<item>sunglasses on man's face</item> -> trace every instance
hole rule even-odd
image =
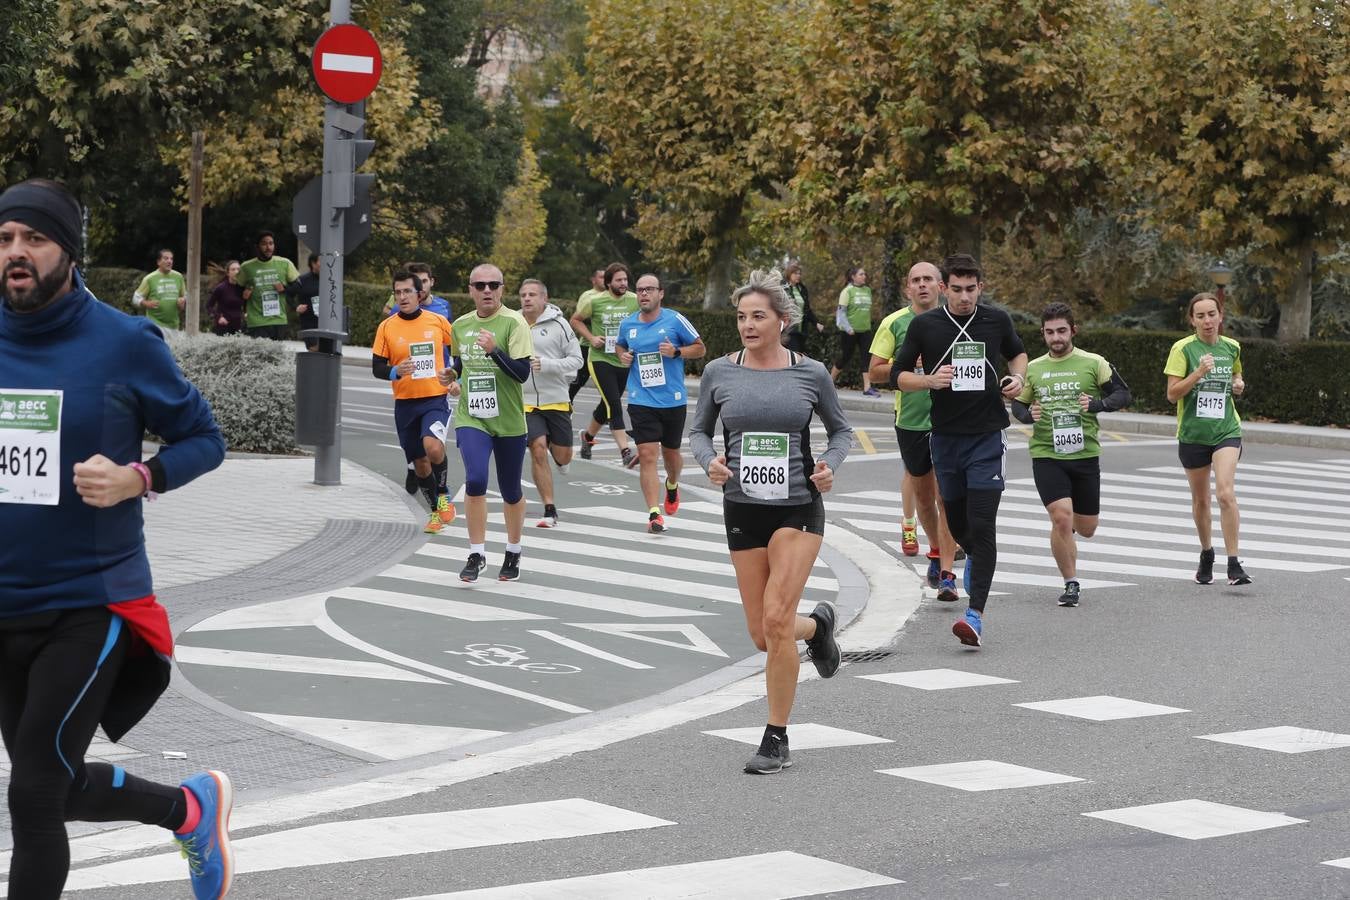
[[[495,291],[503,286],[503,281],[475,281],[470,283],[470,287],[480,291]]]

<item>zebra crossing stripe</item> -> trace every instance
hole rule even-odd
[[[1146,553],[1148,559],[1181,562],[1194,566],[1199,551],[1152,548],[1142,552],[1139,547],[1125,546],[1080,538],[1077,542],[1078,559],[1101,555],[1112,556],[1126,556],[1136,560]],[[1343,569],[1347,566],[1269,557],[1251,557],[1243,554],[1242,558],[1244,565],[1256,568],[1281,569],[1285,571],[1311,573]],[[1043,533],[1036,537],[1010,533],[1004,529],[998,536],[998,546],[1014,546],[1049,550],[1048,538],[1049,526],[1047,521],[1039,530]],[[1053,565],[1053,561],[1047,557],[1045,565]],[[1005,557],[1000,549],[1000,562]],[[1191,577],[1188,570],[1186,577]]]
[[[237,875],[485,847],[500,846],[666,827],[674,822],[578,798],[562,800],[475,809],[333,822],[233,840]],[[65,890],[75,891],[184,880],[186,870],[178,852],[128,860],[71,871]]]
[[[1103,497],[1101,512],[1103,518],[1115,518],[1117,512],[1127,512],[1141,508],[1154,513],[1166,513],[1186,517],[1186,521],[1190,521],[1191,509],[1189,493],[1151,492],[1160,498],[1176,500],[1176,503],[1149,502],[1144,506],[1132,494],[1130,503],[1126,504],[1115,498]],[[1331,529],[1350,529],[1350,519],[1323,517],[1301,514],[1297,518],[1298,524],[1321,526]],[[1004,498],[1032,501],[1039,505],[1040,497],[1037,492],[1019,489],[1004,490]],[[1240,506],[1245,507],[1257,505],[1241,497]],[[1284,505],[1272,500],[1266,502],[1285,510]],[[1216,504],[1212,514],[1217,521],[1219,513]],[[1248,518],[1252,518],[1251,510],[1247,510]]]
[[[506,582],[483,580],[472,588],[475,594],[487,594],[498,593],[526,600],[577,607],[589,610],[603,611],[640,618],[662,618],[717,615],[713,612],[686,609],[679,607],[546,586],[522,581]],[[379,573],[376,577],[431,584],[448,588],[454,591],[464,590],[456,582],[456,574],[445,569],[398,564]]]
[[[1267,472],[1256,466],[1243,466],[1239,468],[1238,480],[1245,485],[1250,482],[1285,485],[1296,488],[1308,488],[1316,490],[1329,486],[1325,481],[1318,480],[1321,476],[1311,473],[1305,478],[1289,477],[1290,473],[1276,474]],[[1166,473],[1180,471],[1171,467],[1148,467],[1139,471]],[[1343,487],[1350,491],[1350,485],[1335,484],[1334,487]]]
[[[322,657],[308,657],[194,646],[180,643],[175,648],[175,660],[182,664],[330,676],[345,678],[377,679],[443,685],[441,681],[393,666],[375,662]]]
[[[476,622],[546,620],[552,617],[492,606],[442,598],[360,587],[347,587],[332,592],[331,597],[351,600],[438,616]]]
[[[565,897],[593,900],[628,900],[637,896],[649,900],[680,900],[684,898],[734,897],[738,900],[782,900],[902,884],[901,881],[837,863],[788,851],[633,870],[409,898],[413,900],[554,900]]]
[[[1247,484],[1239,473],[1240,488],[1239,492],[1240,500],[1249,495],[1262,495],[1303,499],[1326,502],[1328,498],[1326,492],[1304,491],[1282,488]],[[1102,472],[1103,481],[1113,480],[1119,483],[1166,486],[1175,487],[1179,474],[1172,477],[1150,476],[1133,473],[1129,474],[1121,474]],[[1162,471],[1173,471],[1168,468]],[[1026,483],[1032,483],[1028,479]]]

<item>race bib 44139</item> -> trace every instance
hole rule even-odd
[[[57,505],[60,498],[60,433],[63,392],[11,389],[0,388],[0,502],[42,505]]]

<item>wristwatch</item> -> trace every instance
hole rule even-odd
[[[674,350],[674,358],[682,358],[682,352],[680,347],[676,347]]]

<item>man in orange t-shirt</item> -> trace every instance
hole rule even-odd
[[[372,372],[377,379],[391,381],[395,400],[395,423],[399,441],[408,462],[412,464],[418,484],[430,507],[430,516],[424,529],[425,533],[437,533],[455,518],[455,510],[449,499],[446,482],[447,468],[445,449],[446,429],[451,413],[447,398],[448,390],[438,378],[446,368],[447,349],[452,339],[450,323],[442,316],[419,305],[420,278],[407,270],[393,274],[393,291],[398,307],[396,314],[383,320],[378,327],[372,349]]]

